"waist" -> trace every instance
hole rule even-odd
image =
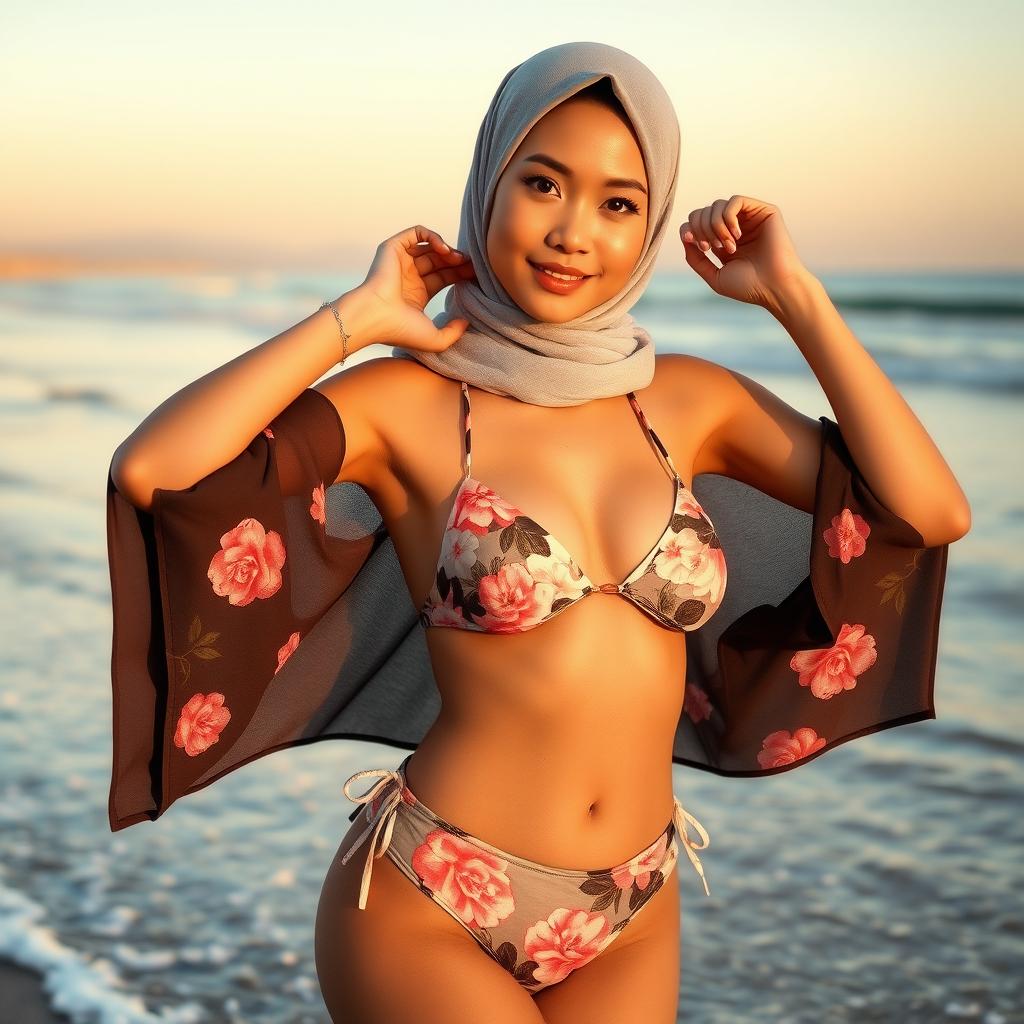
[[[633,747],[617,735],[613,720],[606,731],[593,734],[585,745],[540,743],[528,733],[495,734],[481,729],[462,730],[448,723],[442,713],[405,764],[406,784],[415,796],[440,817],[493,845],[540,863],[569,868],[622,862],[663,830],[673,811],[671,738],[663,748],[649,742]]]

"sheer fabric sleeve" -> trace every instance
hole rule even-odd
[[[305,390],[234,459],[185,490],[156,490],[150,511],[137,509],[107,479],[107,538],[112,597],[113,750],[109,805],[111,831],[160,816],[175,800],[274,750],[329,737],[354,737],[414,748],[429,724],[437,696],[428,660],[409,652],[416,617],[380,515],[362,487],[332,484],[343,462],[345,435],[336,409],[327,397],[312,388]]]
[[[765,776],[794,768],[845,742],[881,730],[935,717],[934,684],[948,545],[926,548],[918,531],[877,500],[852,459],[837,423],[822,415],[821,452],[813,516],[788,506],[738,481],[713,474],[694,480],[695,495],[711,510],[729,567],[729,588],[719,613],[702,629],[688,634],[685,698],[675,740],[673,761],[725,776]]]

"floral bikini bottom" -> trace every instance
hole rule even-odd
[[[429,810],[407,787],[404,772],[410,753],[396,770],[372,769],[356,772],[344,784],[345,797],[364,806],[351,815],[352,820],[363,811],[368,826],[341,860],[346,863],[372,832],[360,890],[359,907],[365,909],[373,861],[384,854],[424,893],[459,922],[481,946],[531,994],[559,982],[604,951],[657,892],[676,863],[680,838],[709,895],[702,866],[694,851],[709,846],[708,832],[676,800],[672,819],[655,841],[622,864],[596,870],[572,870],[544,865],[501,850],[468,833]],[[352,795],[349,787],[367,777],[379,780],[362,796]],[[694,825],[703,841],[700,845],[688,839],[686,822]]]

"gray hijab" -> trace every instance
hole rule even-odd
[[[432,319],[437,328],[459,317],[470,323],[461,338],[441,353],[393,347],[392,355],[416,360],[439,373],[500,395],[543,406],[571,406],[640,389],[652,382],[655,368],[653,338],[627,313],[644,291],[668,226],[677,181],[680,135],[676,114],[665,88],[644,64],[619,48],[595,42],[571,42],[547,48],[510,70],[499,85],[481,124],[463,197],[457,247],[472,260],[477,280],[455,283],[447,292],[444,310]],[[541,117],[567,98],[607,76],[639,139],[647,176],[650,209],[641,257],[621,292],[576,319],[562,323],[534,322],[510,297],[491,270],[486,254],[486,238],[497,182],[518,146]]]

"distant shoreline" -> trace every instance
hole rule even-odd
[[[332,255],[324,257],[312,252],[306,259],[294,259],[284,255],[262,261],[254,254],[251,258],[209,257],[205,259],[167,256],[97,256],[66,254],[39,254],[0,251],[0,282],[110,276],[130,277],[151,275],[200,274],[239,275],[304,273],[349,275],[356,272]]]
[[[91,258],[71,256],[47,256],[0,253],[0,280],[22,280],[73,277],[164,273],[162,274],[212,272],[236,272],[238,268],[231,268],[197,260],[174,260],[155,258]]]

